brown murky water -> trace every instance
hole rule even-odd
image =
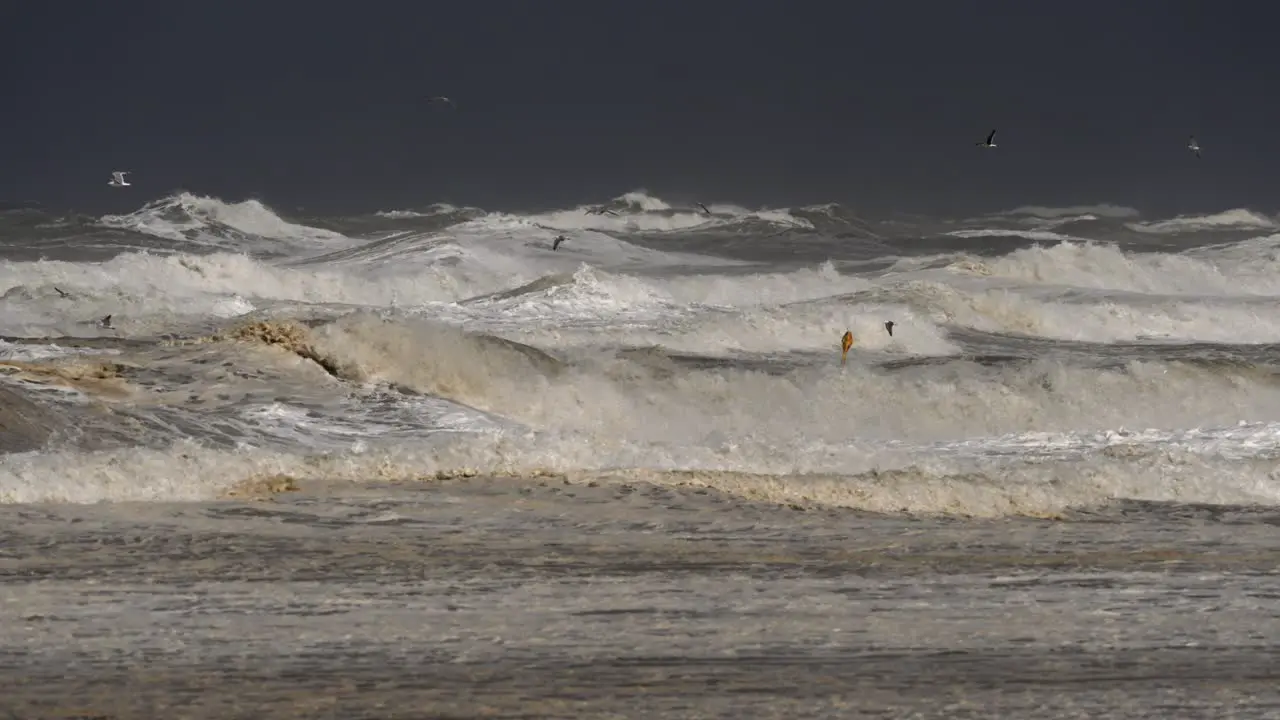
[[[0,507],[0,709],[20,718],[701,718],[1280,718],[1280,515],[1273,511],[1131,505],[1054,520],[976,520],[900,517],[755,505],[710,492],[618,484],[566,485],[557,480],[474,480],[426,486],[306,488],[263,502]]]

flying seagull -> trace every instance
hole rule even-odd
[[[108,184],[109,186],[116,187],[126,187],[132,185],[125,180],[125,176],[131,172],[129,171],[112,171],[112,179]]]
[[[444,96],[434,96],[429,99],[429,102],[440,102],[447,103],[455,109],[458,108],[456,104],[451,98]]]
[[[893,329],[895,325],[895,321],[885,321],[884,326],[886,330],[891,338],[893,335]]]
[[[552,247],[553,251],[557,250],[560,244],[566,240],[566,237],[562,234],[555,236]]]
[[[993,142],[993,140],[997,130],[993,129],[987,137],[985,142],[974,143],[977,146],[988,148],[994,148],[998,146]]]
[[[712,215],[712,212],[708,209],[706,205],[702,203],[696,203],[708,216]]]
[[[1190,136],[1187,148],[1195,154],[1197,158],[1201,157],[1201,149],[1194,136]]]
[[[587,211],[587,214],[592,215],[602,215],[606,214],[614,216],[618,216],[618,213],[610,209],[605,208],[601,206],[602,207],[597,207]]]

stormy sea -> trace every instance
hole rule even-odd
[[[596,205],[524,214],[442,204],[344,217],[290,215],[263,204],[179,193],[100,218],[14,205],[0,215],[0,717],[26,718],[891,718],[1276,718],[1280,705],[1280,219],[1242,208],[1198,216],[1150,217],[1126,206],[1025,207],[973,217],[867,216],[841,205],[762,209],[674,202],[638,190]]]

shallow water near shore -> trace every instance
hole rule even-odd
[[[0,506],[0,569],[6,600],[0,612],[0,708],[25,719],[83,716],[212,718],[417,717],[817,718],[821,717],[1264,718],[1280,714],[1280,545],[1274,542],[1280,517],[1273,509],[1128,504],[1051,519],[975,519],[896,515],[757,504],[705,489],[545,478],[461,479],[420,485],[306,487],[249,500],[195,503]]]

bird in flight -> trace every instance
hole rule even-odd
[[[456,110],[457,106],[456,102],[450,98],[445,96],[434,96],[429,99],[429,102],[434,103],[440,103],[447,104]]]
[[[1187,148],[1196,155],[1197,158],[1201,157],[1201,149],[1194,136],[1190,136]]]
[[[994,148],[998,146],[993,142],[996,131],[994,128],[987,137],[985,142],[974,143],[975,145],[986,148]]]
[[[112,171],[112,178],[107,184],[114,187],[127,187],[132,185],[125,180],[125,176],[131,172],[129,171]]]

